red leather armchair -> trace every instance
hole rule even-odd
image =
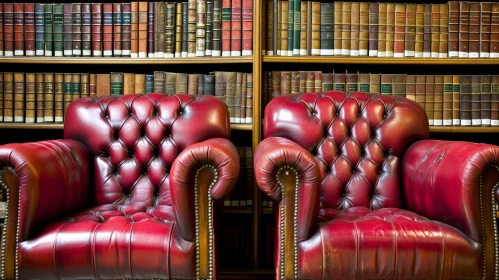
[[[0,147],[0,183],[7,192],[8,211],[2,250],[1,277],[7,279],[216,279],[216,256],[213,229],[213,200],[219,199],[231,191],[239,175],[239,162],[237,150],[229,141],[230,127],[227,107],[215,97],[203,96],[150,94],[100,98],[84,98],[72,103],[67,110],[64,131],[65,139],[21,144],[9,144]]]
[[[330,91],[318,94],[313,93],[277,97],[268,104],[264,118],[264,138],[255,152],[255,175],[259,186],[265,194],[278,201],[275,260],[277,279],[498,279],[498,240],[495,220],[496,191],[499,184],[499,148],[493,145],[430,140],[428,120],[424,111],[419,105],[407,99],[392,96]]]

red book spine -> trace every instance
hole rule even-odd
[[[82,23],[81,27],[82,31],[82,55],[85,56],[91,56],[92,44],[91,46],[92,39],[91,41],[92,31],[92,25],[91,8],[91,4],[87,3],[82,3],[81,5],[82,19]]]
[[[91,28],[92,32],[91,34],[92,42],[92,50],[93,56],[102,56],[102,45],[101,47],[102,39],[102,3],[92,3],[92,24]]]
[[[253,0],[242,0],[243,7],[242,8],[242,56],[252,56],[253,40]]]
[[[113,4],[111,3],[103,3],[103,34],[102,38],[103,42],[103,55],[107,57],[113,56],[113,21],[112,23],[113,15]]]
[[[24,4],[22,3],[14,3],[14,55],[17,56],[24,56]]]
[[[113,6],[113,54],[116,56],[121,56],[122,52],[122,4],[120,3],[114,3]]]
[[[14,12],[12,3],[4,3],[4,52],[5,56],[13,56],[14,54],[14,30],[13,26],[14,20],[14,16],[13,12]]]
[[[230,56],[231,54],[231,11],[232,13],[231,4],[231,0],[222,0],[222,52],[222,56]]]
[[[232,0],[232,4],[231,25],[231,56],[241,56],[241,52],[242,22],[242,16],[241,18],[242,10],[242,5],[241,0]]]
[[[123,3],[122,8],[122,55],[125,56],[130,56],[131,52],[131,3]]]
[[[25,3],[24,10],[24,14],[25,18],[24,20],[25,32],[24,37],[25,35],[25,52],[26,56],[34,56],[35,54],[35,26],[34,24],[35,22],[34,3]]]

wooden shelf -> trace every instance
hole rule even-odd
[[[47,124],[41,123],[39,124],[35,123],[31,124],[21,123],[0,123],[0,129],[43,129],[62,130],[64,125],[62,123],[54,124]],[[231,124],[231,129],[236,130],[242,130],[251,131],[252,129],[252,124]]]
[[[224,64],[247,63],[252,63],[254,59],[250,56],[246,57],[204,57],[182,58],[139,58],[117,57],[111,57],[107,58],[101,57],[0,57],[0,63],[29,64],[112,64],[116,65],[131,64],[204,64]]]
[[[430,132],[437,133],[499,133],[499,127],[489,127],[469,126],[430,126]]]
[[[398,64],[421,65],[499,65],[499,59],[481,58],[469,59],[471,58],[399,58],[359,57],[324,56],[263,56],[263,63],[309,63],[352,64],[392,64],[396,65]]]

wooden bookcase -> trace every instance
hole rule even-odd
[[[62,67],[66,69],[82,67],[89,69],[94,66],[118,70],[125,66],[132,67],[157,69],[162,66],[187,67],[194,65],[204,69],[223,69],[253,71],[253,124],[232,124],[231,127],[237,137],[246,138],[250,135],[253,152],[262,138],[262,119],[263,115],[262,100],[262,79],[264,71],[294,69],[304,67],[309,69],[316,68],[337,67],[355,69],[365,67],[372,69],[384,69],[395,66],[396,71],[400,72],[413,67],[420,69],[427,67],[443,67],[466,70],[468,73],[485,66],[492,71],[498,71],[499,59],[429,58],[393,58],[359,57],[317,56],[265,56],[262,52],[262,6],[265,1],[253,0],[253,53],[252,57],[180,58],[163,59],[153,58],[121,58],[117,57],[109,58],[47,57],[0,57],[0,67],[5,69],[9,67],[31,67],[30,71],[41,71],[46,67]],[[260,201],[260,191],[255,184],[253,191],[253,205],[246,207],[235,207],[224,210],[227,215],[250,216],[252,232],[251,255],[251,263],[243,265],[240,269],[220,269],[220,279],[275,279],[274,269],[261,267],[260,253],[263,238],[274,238],[274,234],[267,236],[261,231],[262,219],[272,220],[272,212],[268,209],[262,209]],[[435,126],[431,128],[432,138],[443,139],[469,140],[499,144],[499,127],[473,127]],[[26,141],[34,141],[62,136],[63,124],[36,124],[0,123],[0,135],[22,135],[13,139]],[[38,1],[50,3],[52,1]],[[440,3],[445,1],[433,1]]]

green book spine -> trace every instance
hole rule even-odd
[[[63,31],[63,9],[62,4],[58,3],[60,4],[54,4],[53,11],[53,37],[54,56],[63,56],[63,36],[64,38]]]
[[[294,26],[293,47],[293,55],[300,55],[300,47],[301,37],[300,39],[301,31],[301,0],[294,0]]]
[[[123,73],[119,73],[113,72],[112,71],[110,79],[111,85],[111,96],[116,96],[123,95]]]
[[[81,94],[81,90],[80,81],[81,81],[79,73],[73,73],[72,76],[72,83],[73,97],[72,101],[74,101],[80,98]]]
[[[295,0],[289,0],[288,11],[288,56],[293,56],[293,52],[294,46],[293,42],[294,36],[294,18]]]
[[[44,4],[44,23],[45,45],[44,43],[45,49],[45,56],[53,56],[53,8],[53,4]]]

